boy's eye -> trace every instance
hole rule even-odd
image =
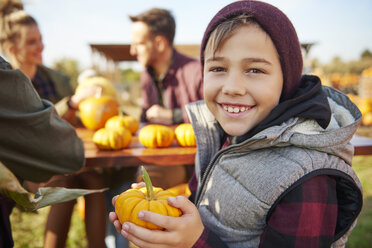
[[[221,67],[211,67],[209,71],[214,72],[222,72],[226,71],[225,68]]]
[[[247,70],[248,73],[256,73],[254,74],[258,73],[262,73],[264,72],[258,69],[254,68],[252,69]]]

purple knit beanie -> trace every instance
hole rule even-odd
[[[301,49],[299,41],[295,30],[291,22],[285,14],[277,8],[269,4],[257,1],[249,0],[237,1],[226,6],[217,13],[210,22],[204,34],[201,46],[201,62],[204,67],[204,51],[210,35],[213,30],[221,23],[226,20],[242,14],[246,14],[252,17],[271,38],[275,46],[280,58],[281,67],[283,74],[283,88],[280,102],[290,99],[299,86],[302,74],[303,64]]]

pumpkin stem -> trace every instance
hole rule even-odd
[[[155,196],[153,188],[152,183],[148,174],[144,166],[141,166],[141,168],[143,176],[144,181],[146,185],[147,194],[146,199],[149,200],[154,200],[155,198]]]
[[[118,109],[118,115],[121,116],[119,117],[124,116],[121,106],[119,106]]]

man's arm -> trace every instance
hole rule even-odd
[[[23,179],[38,182],[47,180],[53,175],[73,172],[80,169],[85,163],[83,145],[81,141],[78,137],[73,127],[59,117],[53,105],[48,101],[41,100],[34,89],[29,79],[20,70],[12,70],[9,65],[0,56],[0,83],[1,87],[0,96],[0,160],[17,176]]]

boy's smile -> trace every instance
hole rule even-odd
[[[278,103],[280,98],[283,84],[283,78],[279,58],[275,47],[271,39],[261,28],[254,24],[247,24],[236,29],[221,43],[218,49],[213,56],[212,52],[205,54],[204,75],[204,99],[209,109],[225,131],[230,135],[235,136],[239,136],[244,134],[262,121]]]

